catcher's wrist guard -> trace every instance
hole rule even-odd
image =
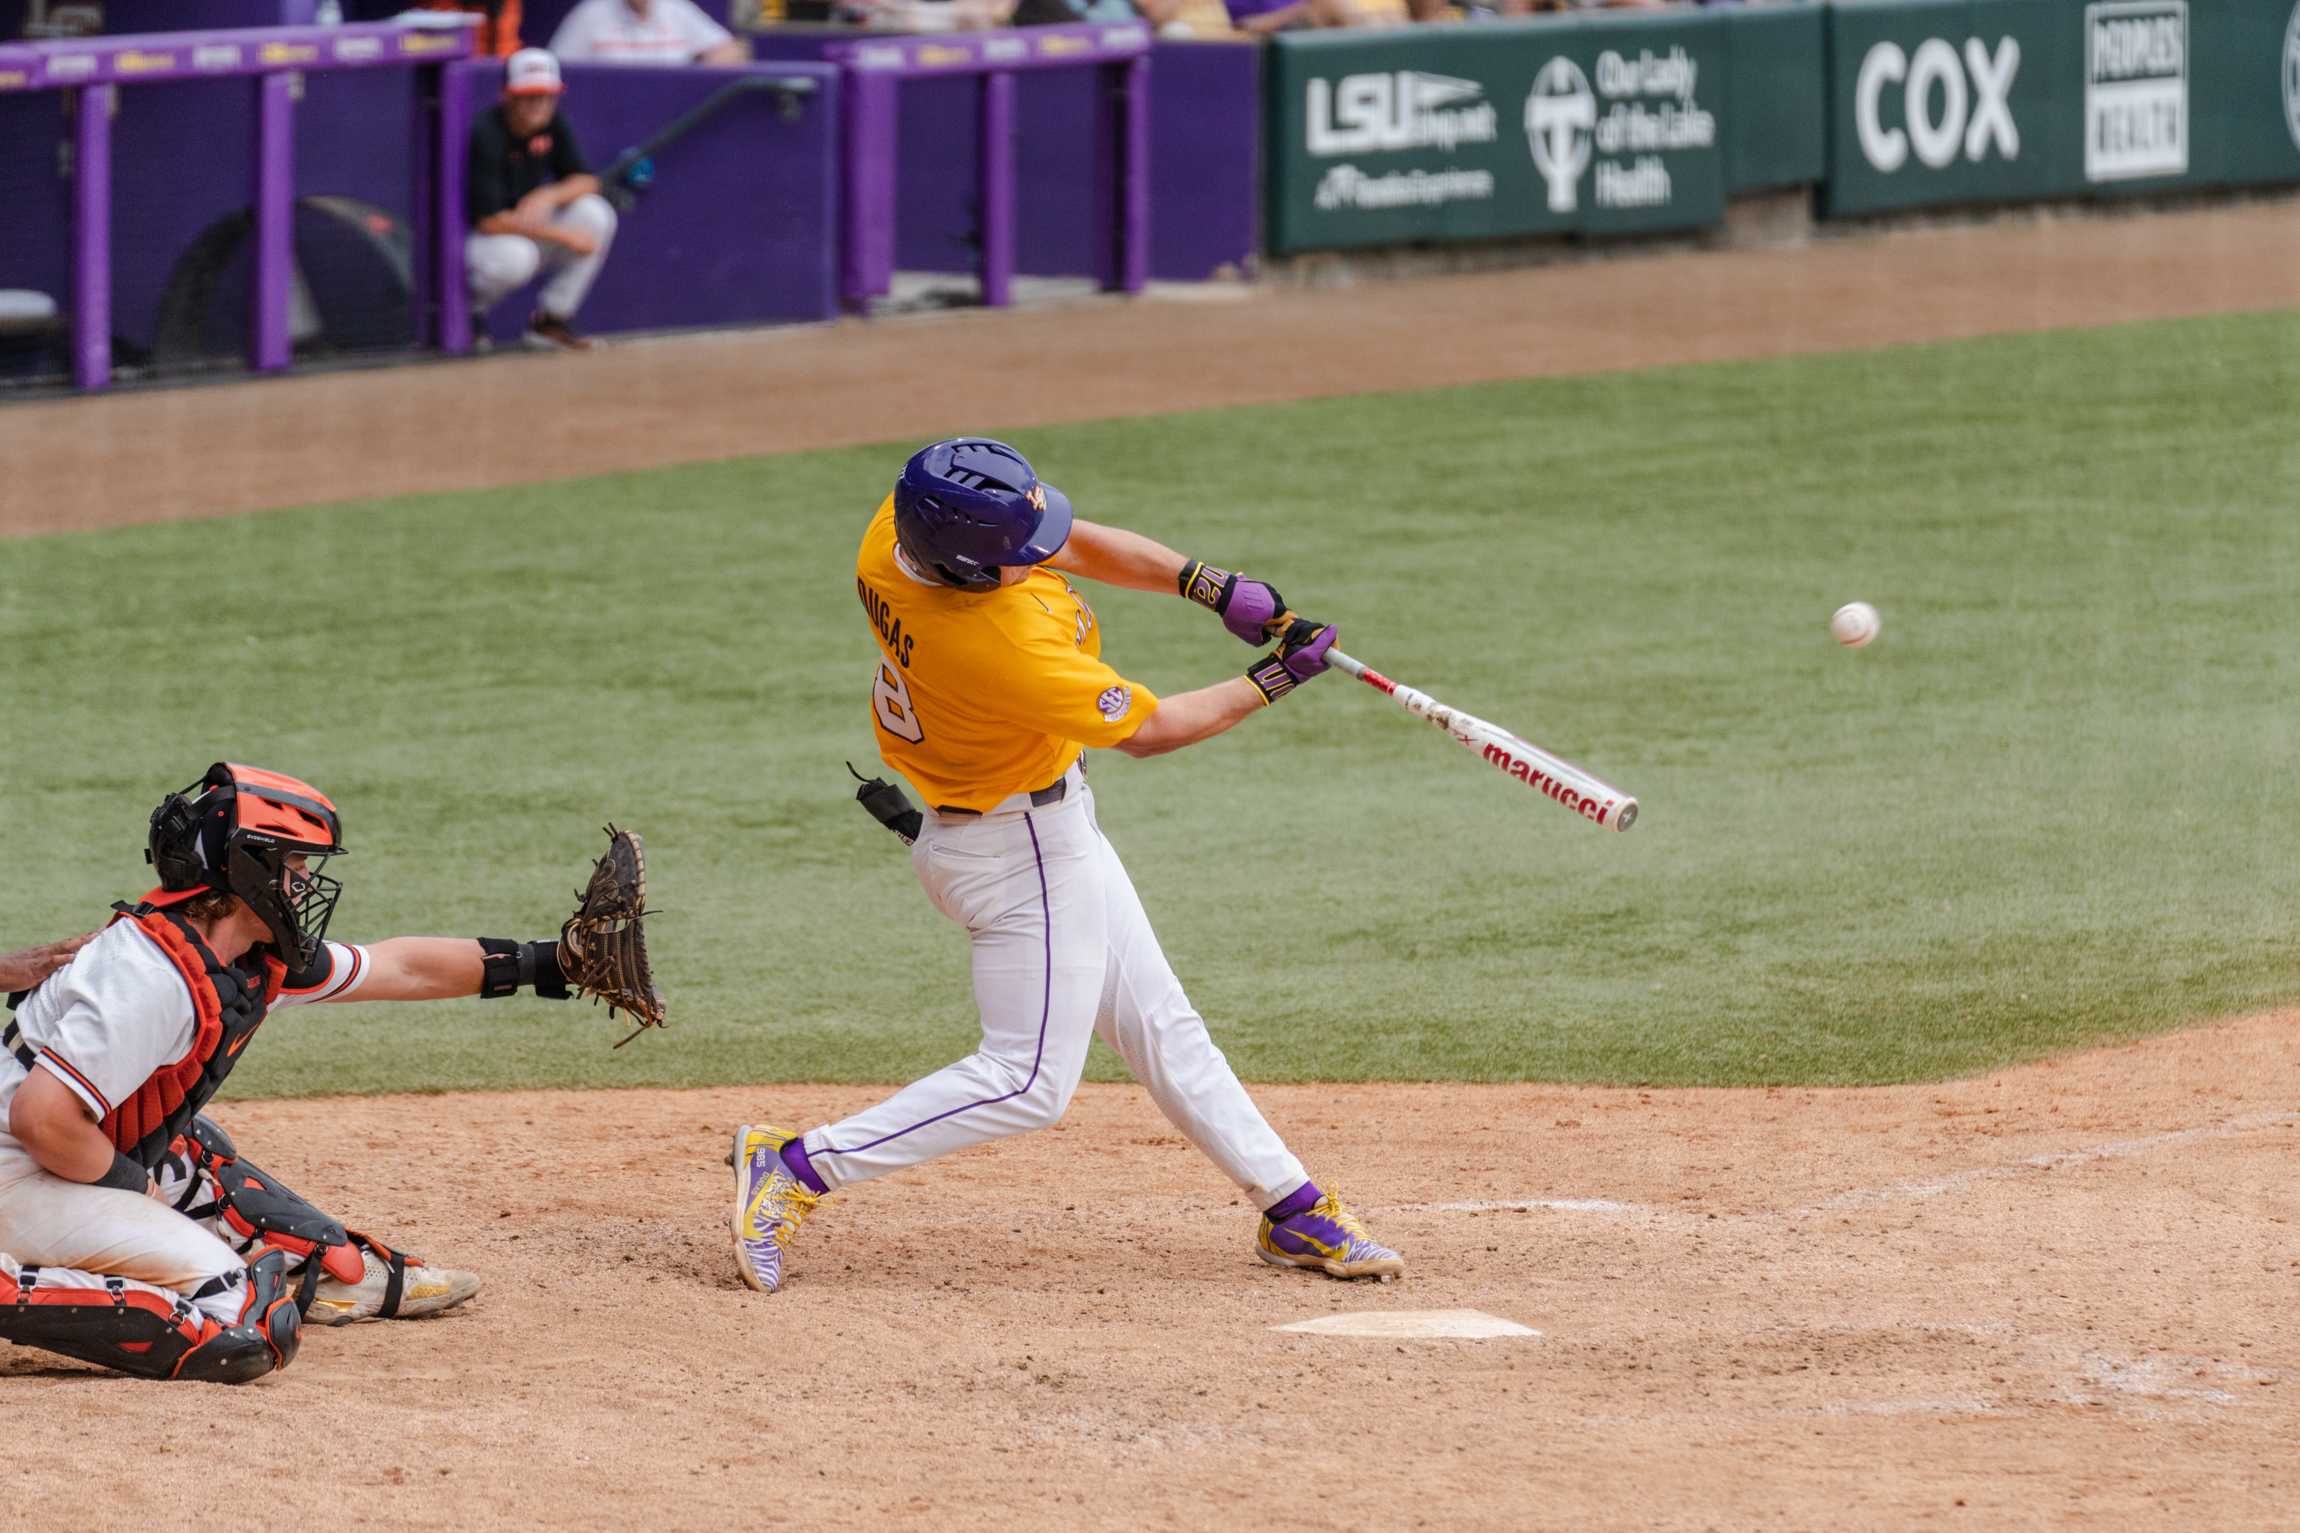
[[[518,944],[506,939],[478,938],[484,958],[480,998],[500,998],[531,987],[540,998],[567,999],[572,992],[559,960],[558,943],[550,939]]]

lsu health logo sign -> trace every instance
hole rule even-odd
[[[1579,182],[1592,157],[1591,147],[1597,116],[1597,100],[1583,71],[1570,58],[1552,57],[1536,74],[1525,105],[1524,123],[1532,159],[1547,188],[1547,205],[1553,213],[1570,213],[1577,208]]]
[[[1480,82],[1416,69],[1307,80],[1304,148],[1311,157],[1321,159],[1422,150],[1451,155],[1464,148],[1491,144],[1498,138],[1498,117]],[[1496,185],[1489,169],[1447,168],[1369,172],[1353,162],[1331,166],[1321,177],[1313,200],[1321,211],[1435,206],[1458,201],[1491,201]]]
[[[1667,208],[1674,197],[1674,184],[1665,154],[1709,150],[1716,144],[1716,119],[1698,101],[1699,65],[1685,47],[1674,45],[1662,52],[1642,48],[1635,56],[1608,49],[1597,54],[1594,81],[1568,56],[1552,56],[1536,73],[1523,110],[1530,157],[1545,184],[1547,207],[1553,214],[1577,211],[1582,177],[1593,165],[1592,206],[1602,210]]]
[[[2186,0],[2114,0],[2085,7],[2085,175],[2088,183],[2185,174],[2189,164],[2188,17]]]
[[[1943,170],[1960,159],[1978,163],[1993,152],[2007,160],[2018,160],[2021,142],[2011,103],[2021,55],[2018,39],[2007,35],[1990,48],[1980,37],[1966,37],[1961,50],[1943,37],[1927,38],[1909,53],[1890,40],[1874,44],[1863,57],[1855,81],[1855,129],[1862,155],[1874,170],[1887,176],[1903,168],[1912,153],[1924,167]],[[1899,111],[1890,111],[1887,88],[1901,85]]]
[[[1312,156],[1322,157],[1436,147],[1450,152],[1461,145],[1491,143],[1497,138],[1497,116],[1478,81],[1420,71],[1348,75],[1336,81],[1312,78],[1307,85],[1306,147]]]

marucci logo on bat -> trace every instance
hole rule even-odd
[[[1520,781],[1597,824],[1605,825],[1615,806],[1613,801],[1600,802],[1566,786],[1553,776],[1496,744],[1486,743],[1482,750],[1483,759]]]

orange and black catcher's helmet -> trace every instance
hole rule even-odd
[[[339,812],[325,795],[296,777],[242,764],[217,763],[196,783],[168,796],[151,815],[147,858],[159,875],[160,887],[145,897],[145,903],[164,908],[209,891],[238,895],[268,928],[279,956],[293,973],[307,969],[316,957],[340,892],[340,883],[319,873],[327,858],[344,853]],[[301,871],[290,870],[287,859],[300,854],[309,860]]]

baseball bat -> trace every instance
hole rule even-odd
[[[1327,650],[1327,664],[1372,686],[1410,713],[1447,733],[1453,740],[1508,776],[1604,829],[1618,832],[1630,829],[1638,816],[1638,800],[1511,732],[1389,678],[1336,648]]]

